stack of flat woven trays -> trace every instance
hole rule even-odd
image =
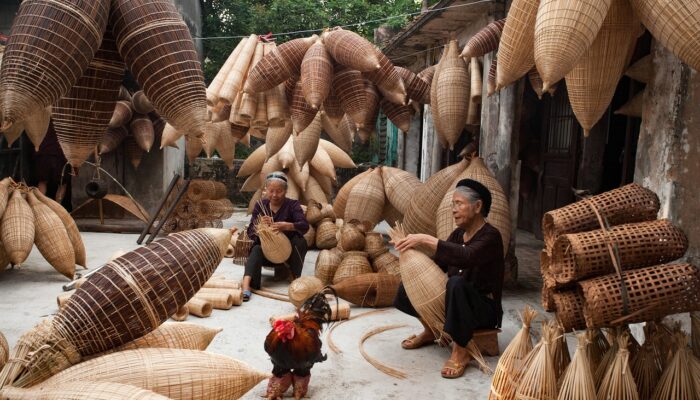
[[[545,214],[543,220],[545,248],[541,255],[541,270],[544,282],[542,295],[543,307],[548,311],[554,311],[566,330],[612,326],[655,320],[671,314],[700,310],[700,272],[695,266],[685,263],[670,263],[683,257],[688,247],[688,240],[683,232],[666,219],[657,219],[659,200],[655,193],[636,184],[631,184],[620,188],[591,197]]]
[[[234,207],[231,201],[226,197],[227,193],[227,188],[223,183],[214,181],[204,180],[192,180],[189,186],[186,194],[181,200],[174,212],[164,225],[164,230],[169,233],[193,229],[210,227],[215,228],[222,228],[223,225],[222,220],[230,218],[234,211]]]

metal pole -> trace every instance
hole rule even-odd
[[[151,215],[150,219],[137,240],[137,244],[141,245],[145,237],[148,233],[152,227],[157,217],[160,213],[164,207],[167,201],[180,178],[180,174],[175,174],[166,190],[165,195],[160,203],[156,212]]]
[[[170,205],[165,214],[161,219],[159,223],[146,242],[146,244],[151,243],[153,239],[157,236],[165,222],[171,215],[186,192],[188,188],[191,181],[187,178],[184,182],[177,195],[174,202]]]

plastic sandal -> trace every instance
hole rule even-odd
[[[249,301],[252,295],[252,292],[249,290],[244,290],[242,295],[242,299],[244,303],[245,302]]]

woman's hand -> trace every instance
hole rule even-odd
[[[274,222],[272,217],[268,216],[262,216],[260,220],[261,222],[262,223],[266,225],[272,225]]]
[[[294,224],[290,222],[273,222],[271,225],[272,228],[278,231],[291,231],[295,229]]]
[[[437,249],[438,239],[429,235],[425,234],[410,234],[402,239],[394,243],[395,247],[397,251],[402,252],[409,249],[415,248],[416,246],[423,245],[431,248],[432,249]]]

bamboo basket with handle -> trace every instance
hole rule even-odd
[[[358,184],[366,176],[372,173],[373,169],[369,168],[368,170],[359,174],[352,178],[347,182],[339,189],[334,201],[333,206],[335,213],[339,218],[343,218],[347,204],[350,193],[354,186]]]
[[[332,80],[333,70],[332,60],[322,41],[319,39],[307,50],[301,64],[301,86],[304,97],[309,105],[314,109],[320,109],[330,91],[330,84]]]
[[[109,1],[68,0],[54,1],[44,0],[41,1],[22,2],[12,24],[7,45],[4,50],[0,83],[2,124],[0,130],[6,130],[14,123],[22,121],[36,110],[53,104],[73,87],[92,60],[101,43],[106,27],[110,5]]]
[[[303,276],[298,278],[297,278],[289,284],[288,291],[289,298],[291,302],[295,307],[299,307],[309,298],[323,289],[324,283],[318,278],[314,276]]]
[[[381,168],[377,168],[367,175],[366,175],[358,182],[354,184],[349,194],[346,207],[343,215],[343,219],[348,220],[356,219],[360,221],[370,221],[373,226],[380,222],[385,202],[384,188],[382,178]]]
[[[342,254],[342,259],[333,278],[333,284],[337,284],[342,281],[351,277],[363,274],[374,272],[369,261],[366,253],[362,251],[347,251]]]
[[[436,84],[437,108],[439,112],[437,117],[440,121],[436,128],[442,131],[441,135],[447,140],[450,150],[454,147],[462,133],[468,112],[470,93],[470,85],[469,70],[464,61],[460,58],[456,40],[451,40],[446,53],[441,60],[438,79],[432,84]]]
[[[535,63],[534,54],[534,37],[536,21],[540,0],[515,0],[511,4],[502,32],[498,50],[498,63],[496,69],[496,90],[506,87],[527,73]]]
[[[543,217],[542,225],[545,244],[547,248],[551,249],[557,237],[562,234],[581,232],[599,228],[600,225],[596,216],[596,209],[607,221],[612,226],[621,224],[655,220],[660,207],[658,196],[653,192],[639,185],[632,183],[616,189],[593,196],[585,200],[579,201],[558,209],[547,212]]]
[[[318,113],[307,127],[302,131],[297,131],[297,135],[293,135],[292,143],[297,163],[301,168],[306,163],[312,160],[318,149],[322,127],[321,126],[321,114]]]
[[[23,192],[19,189],[14,189],[7,204],[4,214],[2,216],[2,223],[0,227],[0,237],[6,253],[12,265],[19,265],[25,261],[32,249],[35,238],[35,221],[32,209],[23,197]]]
[[[75,264],[76,259],[73,247],[66,229],[60,218],[46,205],[35,197],[32,191],[27,193],[27,199],[28,203],[31,208],[34,218],[35,229],[34,242],[42,255],[51,266],[63,275],[72,280],[75,273]]]
[[[504,18],[490,23],[469,39],[465,45],[460,56],[466,60],[470,59],[473,57],[480,57],[498,49],[501,36],[506,20],[506,18]]]
[[[335,69],[332,86],[339,99],[342,110],[345,112],[352,122],[354,122],[357,128],[363,128],[367,119],[367,115],[366,107],[367,97],[365,89],[365,85],[361,73],[355,70],[340,67]]]
[[[0,391],[0,398],[11,400],[166,400],[169,398],[159,394],[130,385],[107,382],[95,382],[85,381],[83,382],[75,382],[47,387],[23,389],[24,388],[6,387]]]
[[[314,120],[317,116],[319,110],[314,108],[305,100],[301,81],[296,83],[290,105],[290,114],[294,129],[294,132],[299,133],[304,131]]]
[[[34,146],[35,151],[39,152],[39,147],[44,139],[49,127],[52,111],[51,106],[39,109],[27,117],[24,121],[24,129],[25,133]]]
[[[64,307],[53,319],[45,320],[22,336],[13,350],[12,358],[17,361],[0,372],[0,384],[21,387],[31,386],[44,380],[50,376],[79,362],[82,357],[106,351],[143,336],[158,327],[190,299],[209,278],[222,259],[231,236],[231,231],[219,229],[199,229],[174,234],[116,258],[91,275],[71,297]]]
[[[338,27],[323,33],[321,37],[324,44],[335,61],[345,66],[361,72],[367,72],[376,70],[381,67],[379,58],[374,46],[368,41],[356,33]]]
[[[396,66],[395,68],[405,85],[407,96],[410,100],[423,104],[430,104],[430,84],[419,77],[411,71],[405,68]]]
[[[400,284],[401,280],[400,276],[386,274],[384,273],[368,273],[347,278],[336,284],[332,285],[332,287],[340,298],[361,307],[387,307],[392,305]]]
[[[407,104],[407,91],[403,80],[391,61],[381,50],[375,49],[379,62],[380,68],[372,71],[364,72],[363,76],[373,82],[378,88],[386,100],[394,104],[403,105]]]
[[[219,90],[218,95],[219,99],[226,103],[233,104],[238,93],[240,93],[255,54],[260,43],[258,38],[255,34],[251,34],[246,40],[232,65],[226,76],[222,85]]]
[[[85,267],[87,266],[86,259],[86,251],[82,237],[74,220],[64,207],[55,201],[42,194],[37,188],[33,189],[33,194],[56,214],[65,228],[69,238],[70,243],[72,244],[75,257],[75,264]]]
[[[145,152],[149,152],[152,147],[155,140],[155,136],[153,124],[148,116],[141,114],[136,114],[132,119],[130,123],[130,130],[138,146]]]
[[[596,38],[574,65],[566,74],[566,85],[572,109],[583,129],[586,136],[597,122],[601,119],[611,102],[619,81],[622,76],[629,61],[629,57],[635,47],[640,29],[639,22],[627,0],[611,0],[611,4]],[[550,83],[540,70],[544,83],[543,90],[547,90]],[[555,53],[562,53],[562,49],[557,49]],[[587,32],[584,36],[591,33]]]
[[[409,207],[414,194],[423,183],[413,174],[397,168],[384,166],[382,168],[382,176],[387,200],[401,213],[405,214]]]
[[[244,91],[247,93],[263,92],[269,90],[293,77],[300,75],[301,71],[300,67],[306,52],[309,48],[316,40],[317,35],[306,38],[294,39],[281,44],[262,58],[260,62],[251,69],[246,80]]]
[[[615,272],[615,268],[612,262],[607,243],[612,243],[619,258],[619,267],[624,270],[640,268],[670,262],[683,256],[688,248],[688,240],[684,233],[667,220],[663,219],[654,221],[620,225],[613,227],[609,230],[597,230],[573,234],[564,234],[557,239],[552,249],[551,262],[548,269],[554,276],[559,284],[565,284],[594,276],[607,274]]]
[[[331,85],[328,95],[325,99],[323,103],[323,110],[327,118],[331,121],[333,125],[337,126],[340,122],[344,115],[339,98],[335,92],[334,88]],[[332,82],[332,76],[331,79]]]
[[[413,115],[413,107],[406,105],[399,105],[389,101],[385,98],[380,100],[380,105],[387,118],[404,133],[408,133],[410,128]]]
[[[206,119],[206,89],[198,55],[187,27],[173,3],[166,0],[113,0],[110,17],[120,54],[139,84],[158,112],[172,125],[189,136],[198,137],[202,135],[201,128]]]
[[[314,275],[321,281],[323,285],[327,285],[331,284],[335,275],[337,269],[341,261],[341,257],[339,253],[331,250],[321,250],[316,261]]]
[[[270,375],[258,371],[244,363],[225,356],[195,350],[175,349],[135,349],[106,355],[77,365],[50,378],[42,387],[85,380],[101,382],[111,382],[131,385],[155,392],[172,399],[211,400],[222,400],[240,397]]]

